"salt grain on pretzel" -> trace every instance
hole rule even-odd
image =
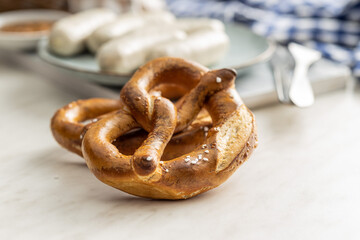
[[[160,58],[149,62],[140,68],[123,88],[120,95],[120,100],[93,99],[78,101],[59,110],[52,119],[52,130],[56,140],[66,148],[83,156],[88,166],[98,179],[111,186],[137,196],[160,199],[186,199],[207,191],[223,183],[249,156],[256,144],[256,130],[254,116],[241,101],[234,87],[235,71],[228,69],[210,70],[195,63],[175,58]],[[95,117],[98,121],[85,125],[84,121]],[[211,146],[212,151],[205,150],[206,158],[202,155],[206,146]],[[169,99],[179,98],[174,104]],[[83,140],[79,138],[83,133]],[[100,104],[105,105],[99,109]],[[209,131],[211,127],[215,131]]]

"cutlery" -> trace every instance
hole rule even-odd
[[[295,43],[290,43],[288,46],[289,51],[294,59],[295,63],[295,67],[289,91],[289,97],[292,103],[299,107],[306,107],[311,106],[314,102],[314,95],[308,76],[308,70],[311,65],[312,64],[321,58],[321,53],[317,51],[308,48]]]
[[[295,63],[288,50],[285,46],[278,45],[274,54],[270,62],[270,65],[273,71],[273,76],[275,87],[277,93],[278,99],[281,103],[292,104],[292,103],[289,97],[289,92],[291,77],[294,67]]]

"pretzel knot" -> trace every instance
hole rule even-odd
[[[149,62],[137,70],[130,81],[121,89],[120,100],[100,99],[79,100],[59,109],[53,117],[51,126],[54,137],[65,148],[84,157],[89,168],[100,181],[131,194],[144,197],[162,199],[186,199],[216,187],[226,180],[250,154],[257,144],[255,119],[253,115],[242,102],[234,87],[236,72],[230,69],[210,70],[195,63],[175,58],[159,58]]]

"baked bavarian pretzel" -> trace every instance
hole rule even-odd
[[[186,199],[216,187],[226,180],[249,156],[256,144],[256,129],[254,116],[242,102],[234,87],[236,72],[229,69],[209,70],[203,66],[177,58],[157,58],[140,67],[129,82],[121,89],[120,100],[98,99],[81,100],[71,103],[57,111],[52,120],[51,126],[54,137],[62,146],[84,157],[89,168],[99,180],[113,187],[137,196],[160,199]],[[179,98],[174,104],[169,99]]]

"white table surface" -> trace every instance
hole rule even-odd
[[[181,201],[152,201],[131,196],[103,184],[92,175],[81,158],[59,147],[52,137],[49,128],[49,120],[56,109],[80,97],[63,89],[30,71],[0,63],[0,157],[1,161],[0,176],[0,239],[246,239],[360,239],[359,223],[360,211],[360,93],[359,87],[341,90],[320,96],[311,108],[303,109],[282,105],[277,105],[255,110],[259,133],[259,146],[249,160],[226,182],[216,189],[189,200]]]

